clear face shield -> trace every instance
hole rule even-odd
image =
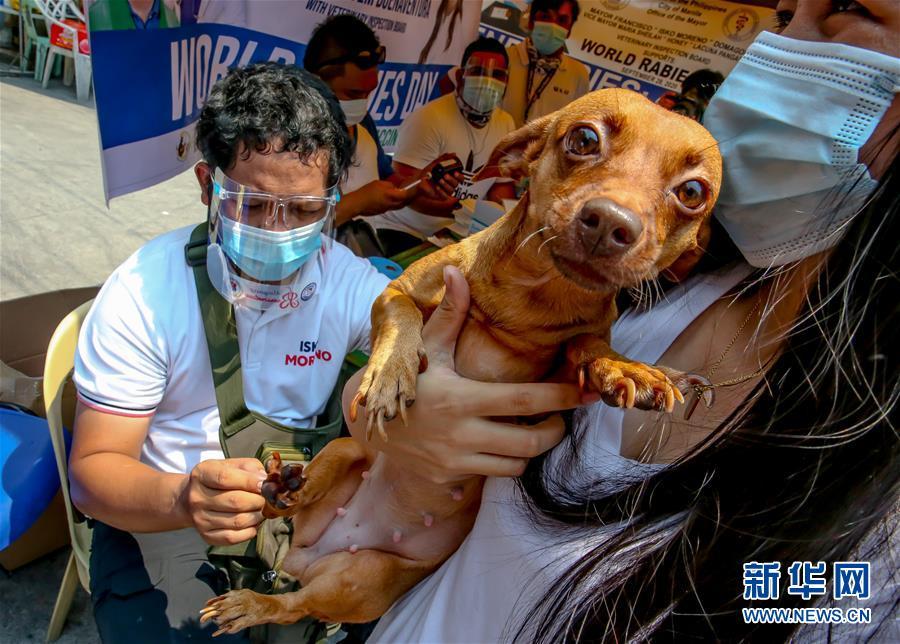
[[[476,53],[469,57],[462,74],[462,80],[463,86],[462,99],[472,110],[478,113],[487,114],[499,106],[504,96],[508,80],[508,71],[500,56],[495,56],[480,55]]]
[[[209,217],[211,243],[208,249],[207,271],[214,288],[231,303],[261,310],[283,301],[284,295],[291,292],[303,266],[309,262],[322,263],[333,242],[335,206],[340,197],[336,186],[326,189],[322,195],[276,195],[258,191],[234,181],[217,168],[213,173]]]

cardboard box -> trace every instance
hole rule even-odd
[[[45,418],[42,390],[42,377],[47,347],[54,331],[61,320],[71,311],[95,296],[100,287],[87,287],[46,293],[0,302],[0,401],[18,403]],[[0,563],[6,570],[13,570],[69,543],[69,534],[61,491],[41,517],[15,542],[0,553]],[[71,429],[74,417],[75,401],[74,388],[70,381],[63,393],[63,425]]]

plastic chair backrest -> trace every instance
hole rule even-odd
[[[67,18],[76,18],[82,22],[86,22],[84,16],[73,0],[30,0],[40,11],[43,15],[47,28],[48,35],[50,32],[52,22],[66,30],[70,31],[74,34],[74,30],[71,26],[65,25],[62,21]]]
[[[58,325],[49,343],[45,361],[43,381],[43,392],[48,423],[65,503],[72,548],[75,556],[80,581],[85,589],[89,588],[89,557],[91,541],[91,531],[86,522],[76,522],[69,491],[67,468],[67,460],[62,419],[62,402],[63,388],[73,369],[76,344],[81,325],[91,307],[93,299],[81,305],[67,315]]]
[[[48,42],[49,38],[44,28],[44,33],[39,34],[34,19],[34,13],[40,11],[33,0],[23,0],[21,11],[24,24],[25,31],[29,39],[35,42],[42,40]],[[43,24],[42,20],[39,24]]]

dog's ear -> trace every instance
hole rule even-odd
[[[551,114],[532,121],[502,138],[492,152],[490,158],[473,180],[476,181],[492,177],[516,177],[528,174],[528,165],[542,153],[555,120]]]

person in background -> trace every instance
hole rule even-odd
[[[339,102],[355,147],[354,157],[346,178],[342,183],[342,198],[337,207],[336,222],[339,226],[355,217],[375,214],[405,206],[414,195],[414,191],[402,190],[387,180],[392,173],[382,173],[383,158],[390,162],[380,145],[374,123],[367,111],[368,97],[378,84],[378,64],[385,62],[385,50],[372,30],[355,16],[343,13],[317,25],[304,52],[303,68],[320,77],[334,93]]]
[[[696,121],[701,121],[706,108],[715,93],[724,80],[724,76],[719,72],[709,69],[702,69],[692,73],[683,81],[680,93],[674,97],[670,110],[682,114]]]
[[[509,61],[509,86],[502,106],[512,117],[517,128],[525,123],[556,111],[589,91],[589,75],[586,67],[565,53],[565,42],[579,16],[580,8],[577,0],[533,0],[529,9],[528,27],[531,33],[527,39],[507,49]]]
[[[396,185],[404,179],[408,183],[431,170],[433,158],[423,166],[423,171],[414,177],[395,177],[389,158],[381,148],[373,120],[367,111],[368,97],[378,84],[378,65],[384,62],[386,53],[374,32],[356,16],[344,14],[330,18],[316,27],[307,46],[303,61],[304,68],[320,77],[334,93],[344,114],[350,136],[355,143],[354,157],[346,177],[341,185],[342,195],[336,211],[336,223],[339,227],[338,238],[353,249],[367,255],[376,254],[374,248],[364,240],[366,229],[361,231],[349,223],[354,218],[371,216],[406,206],[421,194],[434,200],[446,200],[456,186],[455,177],[447,177],[445,192],[427,180],[408,190]]]
[[[180,25],[180,8],[175,0],[98,0],[89,6],[89,23],[92,31],[111,30],[146,30],[177,27]]]
[[[494,39],[480,37],[466,48],[457,74],[455,91],[431,101],[408,115],[400,129],[393,164],[395,172],[403,184],[414,181],[432,159],[454,156],[462,163],[462,181],[452,198],[436,199],[421,199],[407,208],[369,219],[376,229],[383,246],[391,254],[413,247],[440,229],[453,223],[453,212],[461,199],[484,197],[497,202],[515,197],[512,183],[503,180],[495,182],[485,196],[471,192],[472,180],[489,158],[496,144],[507,134],[515,129],[512,117],[500,107],[508,80],[508,56],[501,43]]]

